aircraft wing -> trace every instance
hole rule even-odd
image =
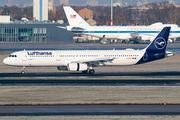
[[[155,36],[151,34],[139,33],[130,33],[131,37],[135,37],[146,36],[153,37]]]
[[[143,35],[155,37],[154,35],[150,34],[149,34],[142,33],[138,35]]]
[[[150,34],[140,33],[142,34],[138,34],[137,38],[143,40],[150,40],[150,41],[154,40],[155,36],[151,34]]]
[[[90,66],[94,66],[92,67],[97,66],[104,66],[105,64],[103,63],[108,62],[112,63],[112,61],[116,58],[109,58],[105,57],[107,58],[100,58],[88,60],[74,61],[71,62],[74,63],[85,63],[89,65]]]

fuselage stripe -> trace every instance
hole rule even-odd
[[[158,33],[161,31],[72,31],[75,33]],[[180,31],[170,31],[170,33],[180,33]]]

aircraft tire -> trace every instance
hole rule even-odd
[[[90,69],[89,72],[91,74],[95,74],[95,70],[94,69]]]
[[[25,71],[21,71],[21,74],[25,74]]]
[[[82,71],[83,74],[87,74],[88,71],[86,70],[87,71]]]
[[[125,43],[125,40],[122,40],[122,43]]]

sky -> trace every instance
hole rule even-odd
[[[86,1],[88,0],[69,0],[69,3],[72,4],[80,4],[78,5],[82,4],[86,4]],[[15,2],[15,4],[28,4],[28,0],[14,0]],[[99,4],[107,4],[105,3],[110,4],[111,2],[111,0],[95,0],[98,1]],[[9,0],[0,0],[0,6],[4,6],[8,1]],[[156,2],[168,1],[166,0],[148,0],[148,2],[155,2],[158,1]],[[172,0],[176,3],[174,4],[180,4],[180,0]],[[60,0],[54,0],[55,5],[56,4],[59,4],[60,2]],[[123,0],[123,3],[128,2],[133,0]],[[143,2],[143,0],[135,0],[138,2]],[[29,0],[29,3],[32,4],[33,0]],[[113,0],[113,2],[117,2],[117,0]]]

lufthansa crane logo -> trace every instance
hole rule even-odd
[[[156,48],[158,49],[162,49],[165,48],[166,44],[166,40],[164,38],[160,37],[156,39],[154,43]]]

